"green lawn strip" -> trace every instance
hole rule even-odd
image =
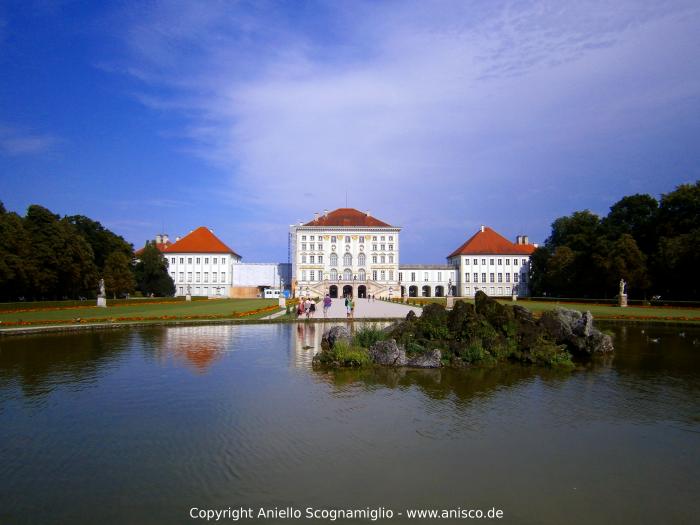
[[[146,317],[202,315],[226,315],[235,312],[244,312],[272,306],[277,303],[277,299],[223,299],[217,300],[185,302],[168,304],[150,304],[122,306],[103,308],[92,307],[61,310],[9,313],[0,313],[0,321],[8,322],[15,321],[50,321],[71,320],[76,318],[87,319],[109,319],[123,317]],[[267,312],[268,315],[274,312]]]

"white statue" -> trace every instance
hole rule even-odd
[[[99,296],[101,297],[105,297],[106,295],[104,279],[102,277],[99,282]]]
[[[619,285],[619,295],[622,296],[625,294],[626,283],[623,278],[622,280],[621,278]]]

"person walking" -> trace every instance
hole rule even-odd
[[[311,302],[309,298],[307,297],[306,301],[304,303],[304,311],[306,315],[307,320],[308,319],[310,314],[310,310]]]
[[[349,300],[349,317],[352,319],[354,319],[354,313],[355,303],[352,297],[352,295]]]
[[[328,312],[330,308],[332,303],[332,299],[330,298],[329,294],[326,294],[324,299],[323,302],[323,308],[324,318],[327,318]]]
[[[350,296],[346,295],[345,297],[345,301],[346,313],[347,318],[350,318],[350,303],[351,301]]]
[[[314,300],[311,300],[310,303],[309,310],[309,314],[311,318],[313,318],[316,310],[316,304]]]

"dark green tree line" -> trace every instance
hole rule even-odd
[[[700,182],[682,185],[672,192],[664,195],[658,201],[649,195],[626,196],[612,206],[607,216],[602,219],[588,210],[575,212],[571,215],[553,221],[551,234],[542,246],[533,253],[530,278],[532,294],[545,296],[607,298],[617,295],[619,279],[627,281],[630,297],[641,298],[659,295],[668,299],[700,299],[700,291],[693,271],[700,266],[700,251],[697,244],[700,239]]]

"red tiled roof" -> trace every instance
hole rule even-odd
[[[156,248],[162,253],[165,252],[168,247],[172,245],[173,244],[169,241],[168,241],[164,243],[155,243]],[[135,251],[135,255],[137,256],[141,254],[145,248],[145,245],[144,247],[139,249],[140,250]]]
[[[181,239],[170,246],[164,251],[167,253],[230,253],[235,255],[239,255],[226,245],[206,227],[199,227]]]
[[[356,227],[393,227],[384,222],[356,209],[350,208],[340,208],[322,215],[315,219],[303,225],[306,226],[332,226],[341,227],[345,226]]]
[[[483,227],[463,244],[447,257],[449,258],[459,255],[485,254],[522,255],[529,255],[535,250],[535,246],[531,244],[515,244],[488,227]]]

